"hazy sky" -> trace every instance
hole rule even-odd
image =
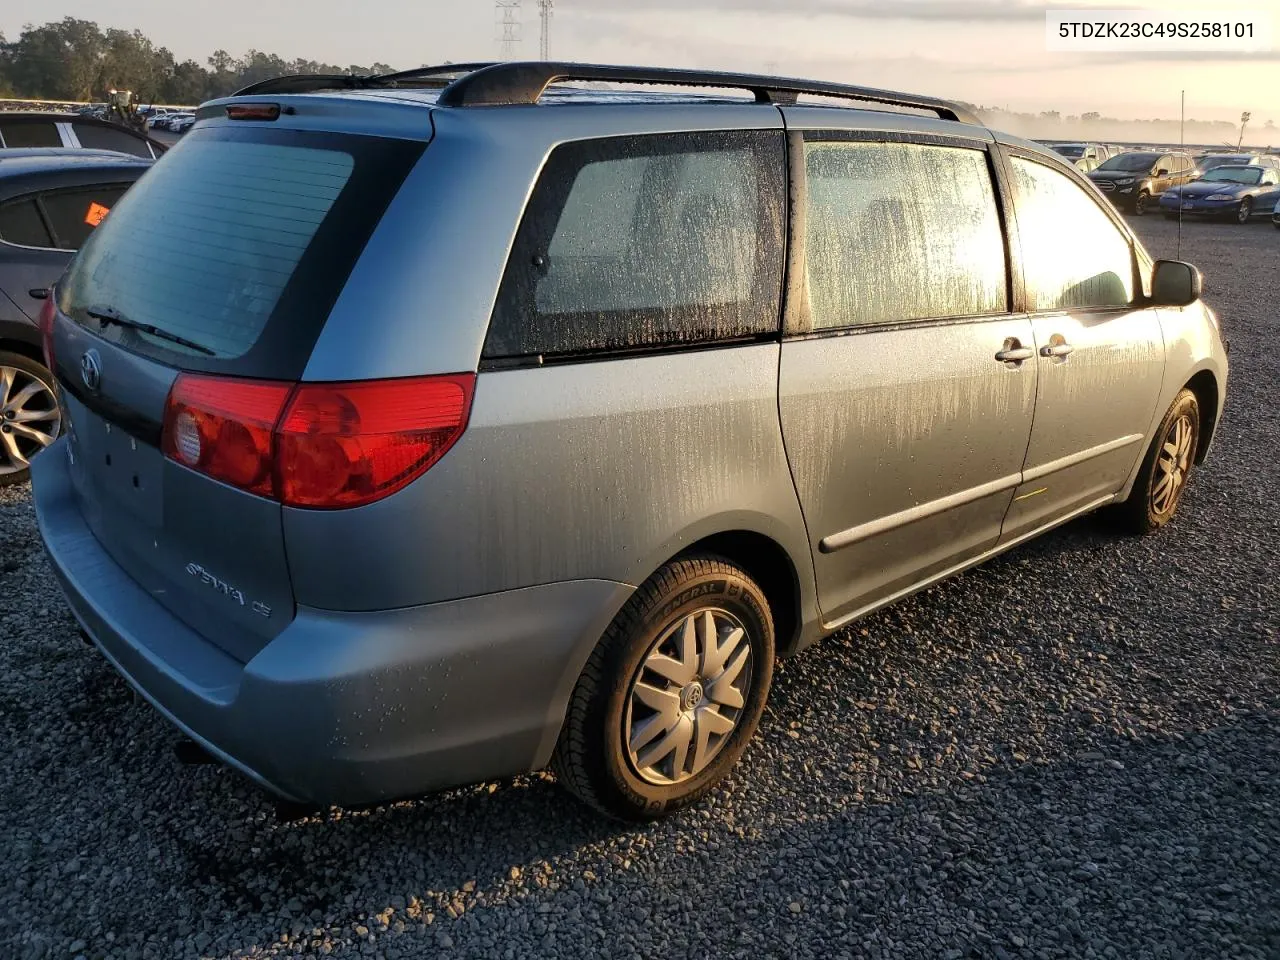
[[[762,70],[915,91],[1019,110],[1096,111],[1125,118],[1176,117],[1180,90],[1186,88],[1190,118],[1238,120],[1241,110],[1250,109],[1258,128],[1270,118],[1280,127],[1280,51],[1225,58],[1213,54],[1082,55],[1046,52],[1044,40],[1044,4],[1019,0],[556,0],[550,40],[553,58]],[[497,55],[499,30],[492,0],[305,0],[215,0],[197,5],[166,0],[4,0],[0,5],[0,31],[12,40],[26,23],[39,23],[69,15],[116,27],[138,28],[181,58],[203,60],[218,47],[238,56],[249,48],[341,64],[383,61],[400,68],[445,60],[492,59]],[[1239,9],[1271,9],[1280,27],[1280,0],[1063,0],[1052,7]],[[523,0],[523,57],[538,56],[538,22],[536,0]]]

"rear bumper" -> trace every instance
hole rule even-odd
[[[247,663],[238,662],[174,617],[116,565],[85,525],[71,487],[62,440],[32,464],[37,519],[53,567],[76,617],[108,660],[164,716],[220,759],[284,798],[317,804],[361,805],[535,769],[548,762],[572,688],[593,645],[634,588],[602,579],[571,581],[416,607],[364,614],[299,607],[294,622]]]

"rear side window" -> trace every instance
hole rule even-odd
[[[745,338],[778,332],[783,259],[782,247],[785,194],[785,155],[782,131],[738,131],[600,139],[564,145],[551,154],[520,227],[484,349],[485,358],[570,355]]]
[[[38,209],[34,198],[25,198],[0,205],[0,241],[27,246],[47,248],[55,245]]]
[[[20,122],[0,120],[0,137],[5,147],[11,148],[34,147],[58,147],[62,145],[59,133],[54,123],[50,121]]]
[[[124,131],[105,126],[78,124],[73,127],[82,147],[89,148],[110,150],[144,158],[152,158],[152,153],[147,142]]]
[[[87,311],[107,309],[200,346],[188,347],[138,331],[109,327],[125,346],[188,369],[282,378],[298,376],[333,303],[378,220],[424,144],[273,128],[196,130],[166,154],[120,202],[86,244],[59,289],[59,307],[71,317],[96,329]]]
[[[1035,162],[1016,157],[1011,159],[1029,309],[1036,311],[1126,306],[1134,300],[1134,261],[1129,239],[1120,231],[1092,197],[1065,175]]]
[[[1001,313],[1007,311],[1007,272],[1004,240],[986,154],[976,149],[902,143],[807,142],[805,160],[807,189],[806,246],[812,324],[815,329]]]
[[[54,233],[54,245],[60,249],[77,250],[88,238],[128,189],[129,184],[109,184],[95,187],[45,193],[40,198],[47,220]]]

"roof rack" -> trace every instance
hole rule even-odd
[[[760,103],[794,104],[800,95],[815,95],[932,111],[942,119],[976,124],[980,121],[963,107],[940,99],[858,86],[728,72],[533,61],[499,63],[481,67],[457,79],[445,88],[438,100],[439,106],[458,107],[535,104],[551,84],[566,81],[604,81],[641,84],[731,88],[749,90]]]
[[[459,77],[494,65],[492,61],[434,65],[380,75],[334,74],[305,74],[276,77],[254,83],[235,92],[232,96],[306,93],[332,89],[352,90],[395,88],[411,80],[414,86],[447,86]]]

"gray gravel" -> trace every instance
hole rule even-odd
[[[1086,519],[874,617],[781,667],[761,734],[730,784],[700,807],[654,827],[624,828],[583,813],[542,776],[490,784],[378,810],[279,824],[264,799],[228,770],[180,767],[169,752],[175,735],[77,636],[40,555],[27,488],[0,492],[0,726],[5,747],[0,789],[0,957],[230,957],[297,954],[394,957],[473,956],[1020,958],[1280,958],[1280,586],[1276,386],[1280,381],[1274,290],[1280,231],[1194,223],[1184,230],[1184,256],[1200,263],[1234,346],[1230,407],[1211,465],[1197,474],[1177,522],[1157,537],[1138,541],[1112,536],[1102,519]],[[1156,255],[1173,255],[1173,226],[1152,217],[1137,223]]]

